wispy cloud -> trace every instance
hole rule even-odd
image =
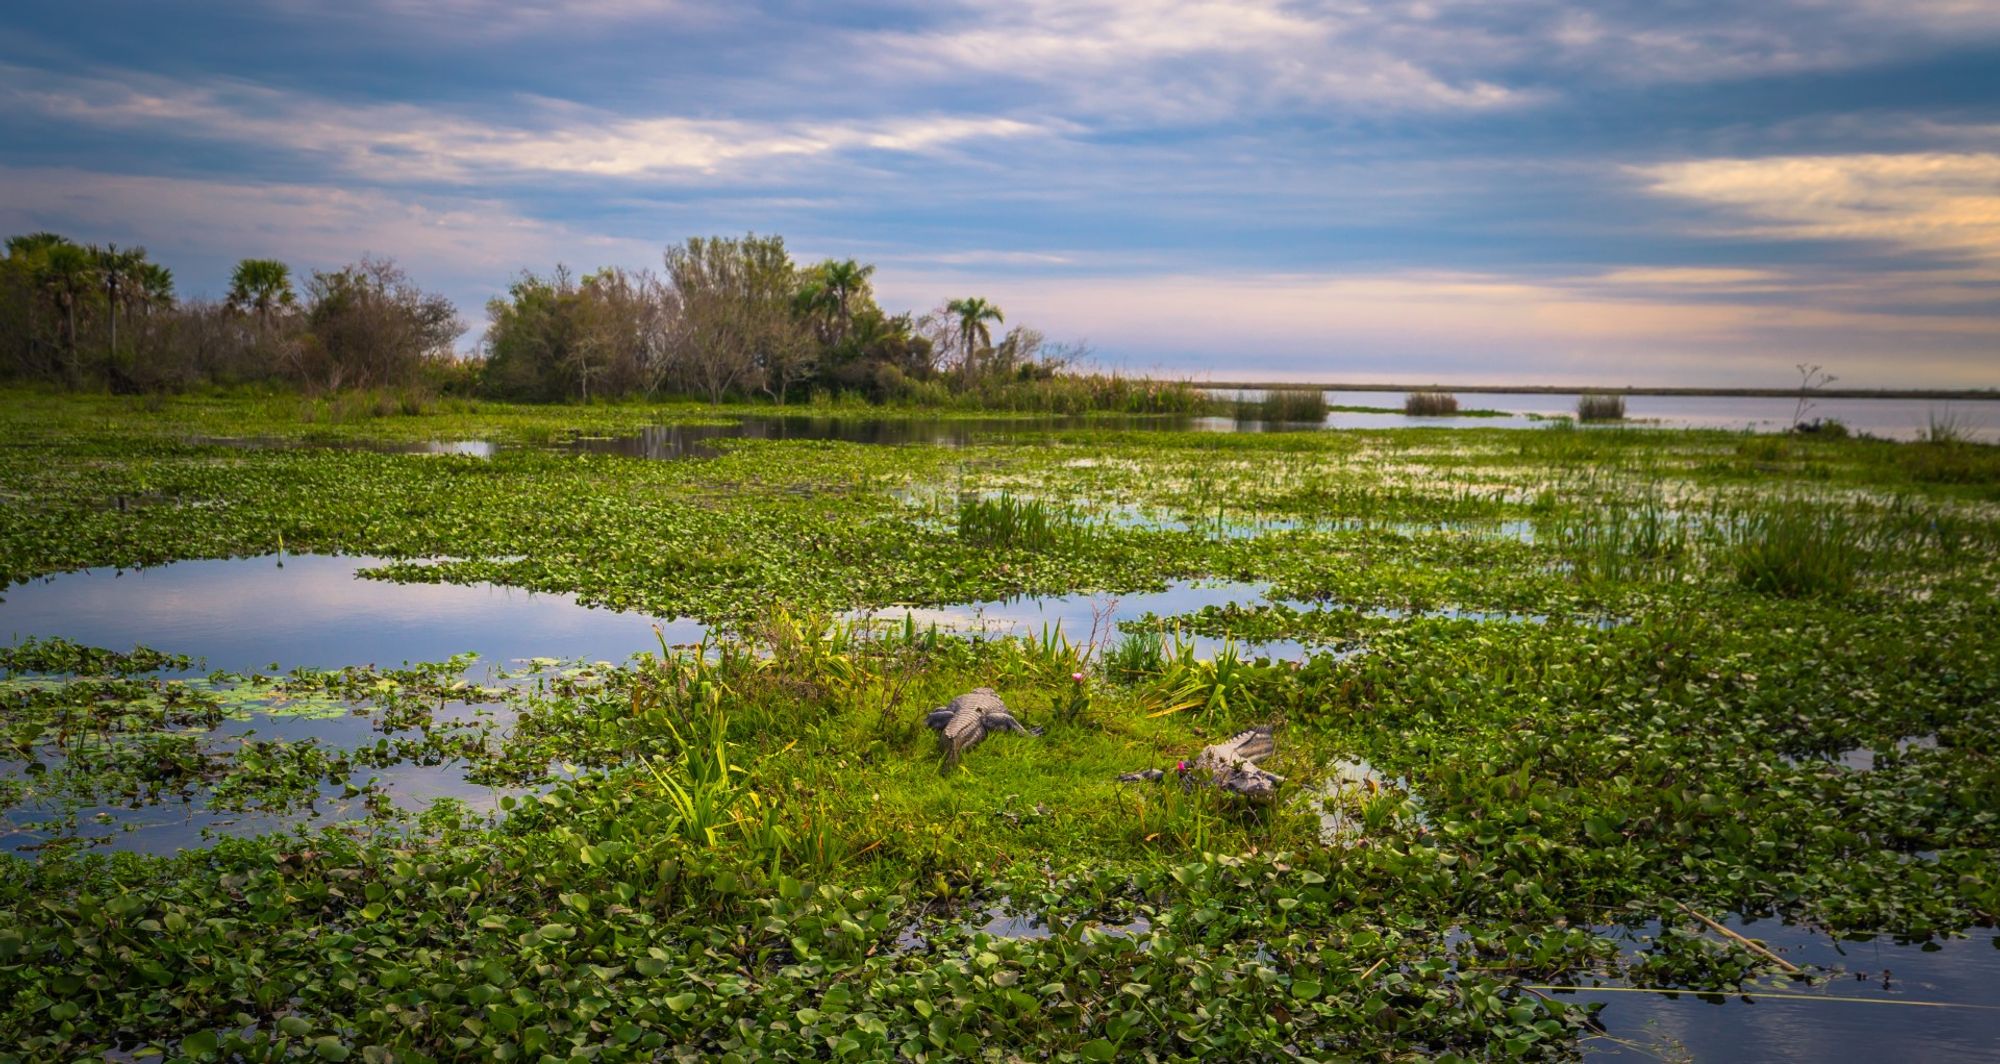
[[[1492,273],[1397,271],[1377,274],[1187,274],[1063,278],[979,278],[980,290],[1017,318],[1045,324],[1065,335],[1088,335],[1104,354],[1141,368],[1206,366],[1226,375],[1251,366],[1326,379],[1344,374],[1465,381],[1515,378],[1524,358],[1537,366],[1537,377],[1579,383],[1673,383],[1699,371],[1702,381],[1781,382],[1801,356],[1840,362],[1848,379],[1884,385],[1914,383],[1897,360],[1914,351],[1926,352],[1926,381],[1964,380],[1989,361],[1990,321],[1806,304],[1737,303],[1691,298],[1638,299],[1597,275],[1535,279]],[[962,290],[968,277],[897,272],[882,277],[878,287],[887,294]]]
[[[479,300],[466,295],[500,290],[513,270],[586,256],[589,263],[646,264],[658,257],[657,245],[599,234],[525,216],[503,202],[485,198],[420,196],[335,186],[120,175],[65,169],[0,167],[0,229],[10,233],[50,227],[86,240],[112,239],[174,249],[182,256],[224,263],[251,256],[278,257],[302,269],[335,267],[367,254],[395,256],[427,283],[450,282],[454,295],[476,308]]]
[[[483,0],[357,0],[345,5],[219,0],[210,5],[132,5],[115,26],[25,16],[0,35],[0,223],[149,245],[190,287],[213,286],[235,256],[274,254],[307,268],[390,252],[472,310],[520,267],[654,264],[660,243],[698,232],[784,232],[800,256],[853,256],[881,264],[880,289],[896,310],[930,306],[943,295],[985,293],[1022,318],[1144,366],[1358,367],[1619,379],[1608,367],[1741,380],[1813,353],[1839,357],[1855,382],[1863,359],[1988,384],[2000,326],[2000,115],[1988,72],[2000,63],[2000,5],[1982,0],[1701,0],[1663,5],[1649,0],[881,0],[840,8],[743,0],[593,0],[562,6]]]
[[[1748,236],[1877,242],[1907,250],[2000,263],[2000,153],[1910,153],[1807,156],[1748,159],[1706,159],[1643,167],[1637,170],[1653,192],[1719,208],[1731,217],[1726,230]]]
[[[933,153],[972,141],[1046,135],[1051,127],[1001,116],[912,115],[852,122],[771,122],[674,116],[630,117],[559,100],[528,97],[515,100],[514,121],[505,124],[417,104],[346,104],[237,81],[218,81],[190,86],[155,78],[49,78],[23,67],[0,67],[0,82],[9,105],[79,124],[222,141],[331,159],[350,173],[371,180],[462,181],[527,174],[628,178],[713,177],[749,166],[856,152]]]
[[[947,8],[935,27],[864,34],[875,76],[958,81],[969,75],[1035,85],[1080,116],[1199,120],[1248,106],[1281,109],[1320,104],[1364,105],[1393,110],[1474,110],[1513,106],[1537,99],[1541,93],[1447,70],[1449,51],[1408,55],[1375,38],[1388,26],[1427,22],[1421,14],[1355,5],[1320,11],[1272,0],[1088,0],[1082,3],[1030,0],[1026,3]]]

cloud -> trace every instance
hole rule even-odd
[[[1001,116],[916,115],[847,122],[772,121],[620,116],[562,100],[523,98],[514,124],[492,123],[417,104],[346,104],[223,79],[190,86],[155,78],[55,78],[19,67],[0,67],[0,83],[10,86],[4,97],[14,106],[75,124],[223,141],[332,159],[347,172],[371,181],[465,181],[528,174],[615,178],[710,178],[754,166],[854,152],[935,153],[972,141],[1048,135],[1053,128]]]
[[[918,30],[872,31],[859,37],[875,76],[886,79],[920,78],[961,83],[972,77],[1037,84],[1077,115],[1151,120],[1216,118],[1248,107],[1261,111],[1286,111],[1327,103],[1415,111],[1481,110],[1519,105],[1539,98],[1540,93],[1439,69],[1451,52],[1441,48],[1410,55],[1375,37],[1388,26],[1428,22],[1386,12],[1401,5],[1314,11],[1273,0],[1029,0],[1023,3],[948,9],[937,26]]]
[[[1050,252],[991,250],[968,250],[917,255],[905,255],[899,257],[906,260],[925,261],[946,265],[974,265],[987,264],[1012,266],[1069,265],[1077,261],[1075,256]]]
[[[1626,267],[1605,272],[1593,279],[1597,284],[1613,286],[1613,290],[1627,288],[1651,291],[1670,290],[1697,293],[1735,293],[1780,291],[1787,287],[1788,275],[1783,272],[1761,269],[1708,267]]]
[[[1705,159],[1634,168],[1652,192],[1717,208],[1735,219],[1721,230],[1734,235],[1790,239],[1871,241],[1921,253],[2000,264],[2000,153],[1907,153],[1799,156],[1747,159]]]
[[[707,21],[718,16],[719,6],[686,0],[564,0],[560,3],[524,2],[517,0],[352,0],[332,5],[311,1],[285,0],[272,6],[304,22],[330,17],[341,18],[380,29],[386,22],[403,32],[418,27],[459,39],[493,40],[538,35],[604,31],[671,16],[687,21]]]
[[[883,271],[876,288],[888,300],[944,291],[978,291],[1006,309],[1009,321],[1029,322],[1058,337],[1087,337],[1105,357],[1151,367],[1200,369],[1226,376],[1256,369],[1328,378],[1372,375],[1462,382],[1519,379],[1530,365],[1534,379],[1560,383],[1780,382],[1801,357],[1839,365],[1850,382],[1886,386],[1974,380],[1991,361],[1992,318],[1885,311],[1851,305],[1838,285],[1816,306],[1810,288],[1797,300],[1718,301],[1668,293],[1638,294],[1597,274],[1534,279],[1497,273],[1405,270],[1360,274],[1181,274],[1052,278],[970,277]]]
[[[247,256],[281,257],[303,270],[336,267],[368,254],[394,256],[423,283],[446,285],[465,311],[476,308],[486,295],[501,289],[518,268],[586,257],[588,264],[645,264],[657,258],[657,245],[605,236],[527,217],[504,203],[486,198],[421,196],[325,185],[257,183],[97,173],[82,170],[0,167],[0,232],[54,229],[84,240],[114,240],[171,249],[210,264],[211,280],[219,279],[226,264]]]

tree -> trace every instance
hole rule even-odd
[[[495,395],[519,399],[546,400],[619,396],[658,390],[668,366],[667,352],[674,307],[672,296],[651,272],[606,268],[578,280],[563,266],[546,277],[524,272],[504,297],[489,301],[484,388]]]
[[[840,339],[845,337],[851,325],[853,312],[857,303],[863,300],[873,301],[869,281],[877,268],[873,265],[862,265],[851,259],[838,261],[828,260],[818,267],[819,279],[830,296],[840,327]]]
[[[463,331],[454,307],[445,296],[423,292],[393,261],[365,258],[358,263],[333,272],[315,272],[307,287],[306,335],[291,353],[294,373],[305,383],[336,389],[345,383],[366,387],[411,383],[428,362],[449,359],[453,342]]]
[[[80,308],[95,292],[97,281],[96,262],[88,249],[64,240],[40,249],[36,278],[37,286],[56,309],[64,322],[63,347],[65,354],[65,372],[72,386],[81,382],[77,315]]]
[[[6,345],[13,368],[28,375],[50,377],[66,372],[65,323],[68,319],[59,303],[56,286],[50,284],[48,256],[52,249],[74,246],[70,241],[56,233],[39,232],[11,237],[6,242],[6,257],[0,261],[0,287],[4,287],[4,319],[0,319],[0,344]]]
[[[963,347],[963,372],[969,377],[974,375],[977,350],[992,346],[991,334],[986,322],[1005,322],[1001,309],[980,297],[950,300],[946,305],[946,310],[956,317],[959,337]]]
[[[911,314],[889,315],[871,304],[855,311],[849,333],[822,361],[822,377],[838,389],[862,392],[877,401],[894,398],[903,393],[911,380],[927,379],[935,373],[933,341],[919,334]]]
[[[290,311],[296,304],[289,267],[281,261],[270,259],[244,259],[239,262],[233,271],[227,301],[229,307],[239,312],[255,312],[261,325],[267,325],[273,311]]]
[[[794,313],[800,280],[780,237],[759,237],[754,232],[742,238],[697,237],[665,250],[665,273],[680,308],[671,335],[672,358],[684,384],[717,403],[732,390],[762,387],[783,403],[790,385],[809,375],[814,361],[812,340]]]
[[[630,271],[611,266],[583,278],[582,287],[592,309],[586,323],[594,346],[602,355],[602,389],[605,394],[625,395],[637,392],[651,395],[659,389],[669,368],[668,343],[677,306],[675,298],[657,276],[648,270]]]
[[[88,249],[93,259],[96,279],[103,292],[108,321],[106,367],[116,367],[119,355],[118,328],[120,309],[130,304],[147,304],[153,299],[146,286],[165,282],[167,293],[171,292],[170,274],[164,268],[148,262],[145,248],[120,249],[114,242],[101,248],[93,245]]]

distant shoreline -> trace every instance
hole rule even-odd
[[[1801,394],[1800,388],[1654,387],[1643,386],[1587,387],[1548,385],[1468,385],[1271,381],[1192,381],[1188,383],[1200,388],[1215,390],[1248,389],[1314,389],[1354,392],[1396,392],[1439,391],[1457,393],[1500,393],[1566,395],[1590,393],[1620,395],[1796,398]],[[1898,389],[1814,388],[1808,394],[1814,399],[2000,400],[2000,388],[1978,389]]]

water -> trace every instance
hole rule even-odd
[[[471,651],[491,666],[545,657],[616,661],[657,646],[651,617],[580,606],[573,596],[535,593],[491,585],[403,584],[357,578],[356,571],[381,563],[370,557],[269,556],[175,563],[147,570],[88,569],[9,588],[0,602],[0,634],[54,636],[119,649],[140,645],[202,656],[209,667],[236,671],[434,661]],[[1601,1018],[1611,1035],[1585,1041],[1592,1054],[1647,1058],[1684,1051],[1697,1060],[1984,1060],[2000,1056],[2000,952],[1989,933],[1928,948],[1879,941],[1836,945],[1821,935],[1766,923],[1742,928],[1798,964],[1837,964],[1866,978],[1843,977],[1822,988],[1782,985],[1776,991],[1819,1000],[1754,995],[1748,1000],[1584,990],[1567,997],[1607,1003]],[[117,849],[157,852],[204,846],[216,835],[243,835],[367,816],[367,801],[323,784],[309,810],[233,813],[209,809],[201,800],[86,810],[75,835]],[[1072,638],[1086,638],[1098,613],[1116,599],[1104,622],[1271,600],[1267,584],[1181,581],[1162,590],[1119,596],[1080,594],[913,611],[919,622],[966,626],[986,634],[1036,634],[1043,624],[1060,623]],[[249,737],[316,741],[343,750],[371,744],[382,735],[368,716],[342,713],[324,716],[257,715],[221,723],[206,736],[212,748],[224,749]],[[447,797],[490,812],[505,791],[465,781],[462,765],[399,763],[383,769],[357,768],[355,782],[374,780],[382,798],[405,810]],[[974,929],[1005,937],[1042,937],[1050,932],[1038,915],[990,911]],[[38,810],[14,809],[0,823],[6,849],[25,850],[47,840],[46,833],[22,830]],[[706,629],[692,621],[663,622],[670,643],[697,642]],[[504,724],[507,707],[454,704],[443,715],[461,720],[485,713]],[[1299,657],[1306,647],[1283,641],[1244,648],[1248,652]],[[1983,1006],[1974,1010],[1885,1003],[1916,1001]],[[1106,927],[1109,931],[1145,935],[1144,923]],[[1213,655],[1222,641],[1203,637],[1197,652]],[[1356,763],[1340,778],[1363,779],[1368,770]],[[890,608],[874,615],[899,622],[904,611]],[[21,771],[14,761],[0,764],[0,776]],[[1322,822],[1337,836],[1354,825]],[[1841,762],[1865,770],[1859,756]],[[1476,619],[1523,619],[1460,613]]]
[[[1805,417],[1838,420],[1854,432],[1895,439],[1919,439],[1927,430],[1933,416],[1955,420],[1973,439],[2000,443],[2000,399],[1955,400],[1826,398],[1814,400]],[[1626,395],[1627,421],[1670,428],[1700,428],[1780,433],[1792,425],[1797,409],[1796,397],[1692,396]],[[1580,393],[1456,393],[1462,408],[1505,411],[1506,417],[1409,418],[1401,414],[1330,412],[1326,428],[1456,427],[1461,428],[1528,428],[1544,426],[1549,418],[1574,416]],[[1403,392],[1329,391],[1324,394],[1330,406],[1400,407]],[[1265,392],[1256,389],[1214,390],[1218,398],[1260,401]]]
[[[1121,639],[1117,624],[1139,620],[1150,614],[1163,618],[1236,603],[1246,605],[1270,602],[1267,584],[1184,580],[1171,582],[1164,590],[1121,594],[1095,593],[989,600],[942,607],[901,606],[850,612],[848,619],[899,626],[907,615],[921,629],[935,625],[942,632],[985,638],[1038,635],[1046,628],[1058,627],[1072,642],[1086,642],[1096,633],[1099,643],[1108,647]],[[1278,658],[1303,658],[1307,647],[1298,641],[1238,642],[1235,647],[1245,656],[1263,655]],[[1188,635],[1183,638],[1193,644],[1199,657],[1214,657],[1229,641],[1209,636]]]
[[[1814,988],[1801,982],[1773,983],[1771,993],[1719,997],[1609,991],[1549,992],[1560,1000],[1606,1003],[1599,1017],[1609,1035],[1584,1042],[1590,1054],[1627,1060],[1764,1061],[1988,1061],[2000,1058],[2000,941],[1991,930],[1975,930],[1970,937],[1916,946],[1879,938],[1864,942],[1838,942],[1805,929],[1767,922],[1733,924],[1732,929],[1759,941],[1798,966],[1835,966],[1849,973]],[[1630,933],[1653,934],[1651,927]]]
[[[59,811],[47,803],[21,805],[0,814],[0,827],[6,828],[4,847],[26,854],[54,839],[68,839],[87,846],[160,855],[208,845],[217,837],[252,837],[302,824],[323,825],[365,819],[369,814],[369,793],[348,796],[340,785],[320,782],[311,801],[287,810],[249,809],[238,812],[209,806],[205,789],[196,791],[189,802],[173,796],[140,804],[108,803],[81,808],[73,830],[46,830],[33,826]],[[494,813],[501,795],[524,793],[522,788],[496,788],[468,782],[457,763],[427,764],[403,761],[380,767],[357,766],[347,779],[401,810],[417,811],[443,797],[457,800],[476,813]],[[214,753],[229,753],[247,739],[280,739],[294,743],[316,740],[329,749],[352,750],[375,743],[378,738],[412,733],[376,731],[371,717],[360,715],[308,718],[259,714],[243,720],[226,720],[203,735],[203,748]],[[446,706],[439,719],[469,719],[479,711],[457,702]],[[0,778],[19,777],[22,762],[0,759]]]
[[[1574,415],[1577,394],[1466,393],[1459,396],[1464,409],[1498,410],[1500,416],[1412,417],[1397,413],[1332,411],[1322,423],[1268,423],[1250,418],[1181,415],[999,418],[892,418],[808,415],[749,416],[723,424],[651,426],[628,436],[575,436],[563,446],[570,451],[665,460],[717,457],[715,442],[734,439],[819,440],[879,445],[966,447],[982,443],[1017,443],[1044,440],[1056,432],[1087,430],[1247,433],[1312,431],[1320,429],[1477,428],[1526,429],[1546,427],[1552,419]],[[2000,400],[1823,399],[1816,402],[1806,417],[1840,420],[1854,432],[1905,440],[1922,437],[1934,415],[1955,422],[1971,439],[2000,443]],[[1797,401],[1783,397],[1627,396],[1627,425],[1778,432],[1791,426]],[[389,453],[491,457],[504,446],[489,440],[445,440],[416,443],[337,443],[324,446],[375,450]],[[1397,406],[1400,393],[1328,391],[1327,402],[1337,406]],[[298,441],[252,437],[202,437],[190,442],[233,447],[298,447]],[[1259,389],[1213,390],[1219,398],[1254,402],[1265,394]]]
[[[232,437],[198,436],[187,441],[194,444],[249,449],[269,449],[321,447],[343,450],[360,450],[396,454],[437,455],[491,458],[501,446],[494,441],[481,439],[457,440],[438,440],[414,442],[374,441],[341,441],[309,443],[282,437]]]
[[[916,445],[961,447],[983,442],[1011,442],[1040,439],[1056,432],[1089,429],[1131,431],[1234,431],[1229,419],[1170,416],[1079,416],[1012,418],[889,418],[782,415],[745,417],[728,424],[651,426],[634,435],[574,438],[568,446],[575,451],[657,459],[712,457],[719,453],[713,441],[736,439],[785,440],[821,440],[880,445]]]
[[[538,593],[496,585],[410,584],[356,578],[357,571],[388,563],[386,559],[361,556],[269,555],[250,558],[182,561],[144,570],[93,569],[47,577],[0,591],[0,635],[15,643],[28,636],[63,637],[87,645],[127,651],[136,645],[202,658],[209,669],[246,672],[443,661],[470,651],[493,667],[533,657],[621,661],[637,652],[659,648],[652,626],[660,623],[670,643],[697,642],[706,630],[698,624],[581,606],[573,595]]]

